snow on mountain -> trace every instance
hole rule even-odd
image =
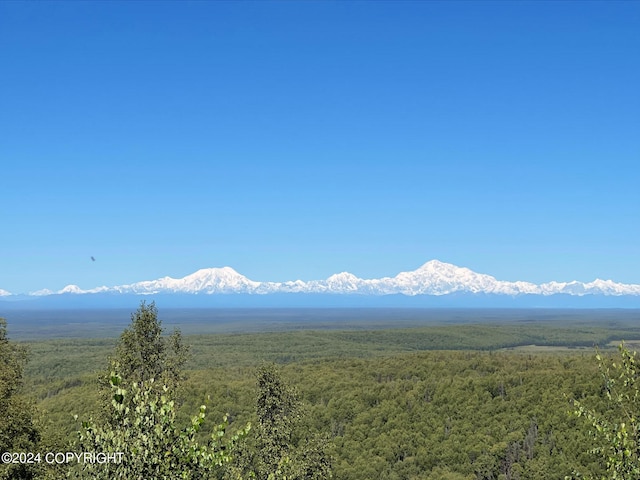
[[[324,281],[316,282],[315,289],[324,293],[361,293],[365,292],[370,284],[370,281],[361,279],[350,273],[346,272],[340,272],[342,273],[332,275]]]
[[[342,282],[348,284],[348,289],[342,288],[337,288],[340,284],[332,276],[326,281],[327,285],[332,293],[344,293],[348,291],[360,293],[379,294],[401,294],[410,296],[419,295],[445,295],[458,292],[502,294],[509,295],[540,293],[537,285],[526,282],[509,282],[499,281],[491,276],[474,272],[469,269],[438,261],[432,260],[413,271],[401,272],[394,277],[385,277],[378,279],[364,280],[347,273],[340,274]]]
[[[592,282],[584,283],[575,281],[569,282],[551,282],[540,285],[540,290],[543,295],[550,295],[559,293],[579,296],[592,294],[595,295],[607,295],[611,296],[628,295],[640,295],[640,285],[634,284],[624,284],[616,283],[611,280],[605,280],[597,279]]]
[[[8,296],[12,295],[11,293],[5,290],[1,289],[0,290],[0,296]]]
[[[71,284],[54,293],[61,294],[69,293],[74,294],[99,293],[107,292],[110,291],[109,287],[104,286],[95,288],[88,290],[82,290],[79,286]]]
[[[46,296],[56,294],[59,292],[55,292],[49,289],[40,289],[42,290],[32,291],[34,292],[29,292],[28,296]]]
[[[640,285],[628,285],[615,283],[611,280],[605,280],[597,279],[592,282],[585,284],[585,288],[588,293],[600,293],[608,295],[640,295]]]
[[[261,284],[260,292],[265,291],[265,293],[270,293],[270,291],[274,293],[299,293],[306,292],[308,288],[308,283],[301,280],[296,280],[294,281],[289,281],[281,283],[270,282],[265,284]]]
[[[76,285],[69,285],[57,292],[42,290],[29,294],[36,296],[59,294],[113,293],[138,294],[178,293],[199,294],[224,294],[241,293],[248,294],[297,293],[377,295],[401,294],[407,296],[424,295],[442,296],[454,293],[493,294],[513,296],[524,295],[545,295],[566,294],[575,296],[594,295],[616,296],[625,295],[640,295],[640,285],[615,283],[611,280],[597,279],[589,283],[573,282],[550,282],[539,285],[522,281],[511,282],[498,280],[492,276],[475,272],[467,268],[435,260],[431,260],[415,270],[398,273],[395,277],[386,277],[374,279],[362,279],[348,272],[344,272],[332,275],[325,280],[274,282],[260,282],[251,280],[229,267],[203,269],[179,279],[168,277],[112,287],[100,287],[90,290],[82,290]]]
[[[67,293],[79,294],[84,293],[86,293],[84,291],[80,289],[77,285],[68,285],[56,293],[62,294]]]
[[[201,293],[209,294],[218,293],[255,293],[261,283],[252,281],[240,274],[230,267],[203,269],[179,279],[167,277],[152,281],[144,281],[128,285],[113,287],[113,290],[122,293],[151,294],[163,292],[184,293],[190,293],[194,294]]]
[[[433,259],[414,271],[402,272],[392,278],[383,278],[378,281],[387,293],[401,293],[407,295],[444,295],[458,292],[485,293],[515,295],[525,293],[534,293],[536,285],[523,282],[507,282],[499,281],[489,275],[476,273],[469,269],[438,261]]]

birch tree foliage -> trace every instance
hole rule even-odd
[[[178,426],[176,419],[178,393],[183,374],[182,369],[187,359],[188,348],[183,344],[179,331],[166,338],[154,303],[148,304],[142,302],[139,308],[131,317],[131,323],[121,336],[114,355],[109,362],[110,372],[102,375],[100,382],[104,400],[103,415],[97,420],[81,421],[78,433],[77,451],[105,454],[107,462],[83,462],[70,470],[69,478],[103,480],[118,478],[136,480],[178,480],[207,479],[225,463],[229,461],[235,445],[249,431],[249,425],[232,436],[226,435],[227,419],[212,428],[212,433],[208,441],[202,443],[196,438],[206,418],[206,406],[202,404],[187,426]]]
[[[122,378],[114,371],[110,379],[112,391],[112,421],[101,424],[90,421],[83,421],[78,432],[80,450],[110,454],[104,463],[84,463],[70,474],[71,478],[103,479],[124,478],[135,480],[192,480],[209,478],[224,464],[230,461],[235,445],[249,432],[249,425],[231,437],[225,436],[227,421],[226,415],[222,423],[213,427],[213,432],[205,444],[195,439],[204,422],[206,415],[206,406],[202,405],[196,415],[192,417],[189,425],[180,428],[176,423],[176,405],[167,386],[163,386],[159,394],[152,378],[141,384],[135,382],[127,389],[123,388]]]
[[[608,360],[598,350],[596,357],[604,383],[603,386],[607,407],[604,411],[596,411],[574,400],[575,415],[585,418],[591,426],[590,433],[597,446],[590,451],[599,456],[606,468],[607,476],[603,476],[601,480],[630,480],[640,478],[640,427],[639,423],[640,401],[640,369],[636,351],[630,351],[623,343],[618,347],[619,358]]]

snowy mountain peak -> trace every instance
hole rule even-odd
[[[232,267],[226,266],[224,267],[214,267],[201,269],[183,278],[197,277],[195,276],[205,277],[203,276],[212,277],[241,277],[246,278],[235,270]]]
[[[122,293],[129,293],[150,294],[163,292],[172,293],[204,293],[208,294],[219,293],[252,293],[259,287],[260,282],[251,281],[230,267],[201,269],[180,279],[166,277],[153,281],[145,281],[113,288]]]
[[[249,283],[253,284],[258,283],[251,281],[230,267],[224,267],[220,268],[211,268],[201,269],[192,274],[186,276],[179,280],[184,284],[191,284],[210,285],[214,284],[218,285],[225,284],[245,284]]]
[[[58,293],[53,291],[49,289],[40,289],[40,290],[29,292],[28,296],[45,296],[52,295]]]
[[[325,281],[327,291],[334,293],[343,293],[347,292],[356,293],[365,282],[356,276],[348,272],[342,272],[331,276]]]
[[[425,263],[420,267],[416,270],[438,270],[454,268],[460,268],[455,265],[437,260],[436,258]]]
[[[446,295],[455,293],[487,294],[517,296],[522,295],[541,295],[546,296],[560,294],[579,296],[590,295],[620,296],[625,295],[640,296],[640,285],[615,283],[614,281],[597,279],[589,283],[577,282],[552,282],[537,284],[521,281],[512,282],[498,280],[490,275],[478,273],[466,268],[432,259],[413,271],[400,272],[394,277],[363,279],[348,272],[343,272],[332,275],[325,280],[273,282],[259,282],[251,280],[230,267],[204,268],[182,278],[163,277],[155,280],[111,287],[100,287],[90,290],[82,290],[76,285],[68,285],[56,293],[46,289],[30,293],[33,297],[57,294],[82,294],[106,292],[117,293],[149,294],[164,293],[219,294],[247,293],[253,294],[290,293],[316,293],[378,295],[398,294],[410,296],[421,295]],[[0,296],[12,295],[4,290],[0,290]]]
[[[327,282],[335,283],[344,282],[351,282],[360,280],[358,277],[348,272],[340,272],[342,273],[335,274],[328,277]]]
[[[78,294],[85,293],[84,291],[80,289],[77,285],[71,285],[68,285],[59,291],[57,292],[61,294],[68,293]]]
[[[465,267],[460,267],[453,264],[437,261],[439,260],[431,260],[412,272],[416,274],[421,273],[427,273],[429,274],[450,277],[459,276],[480,275]],[[406,274],[410,272],[402,272]]]

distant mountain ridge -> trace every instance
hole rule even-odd
[[[363,279],[347,272],[332,275],[325,280],[274,282],[260,282],[251,280],[229,267],[201,269],[178,280],[167,276],[160,279],[110,287],[104,286],[84,291],[75,285],[69,285],[58,291],[42,290],[30,293],[29,296],[44,296],[64,294],[94,294],[98,293],[143,295],[158,294],[202,294],[206,295],[227,294],[251,294],[260,295],[290,293],[317,294],[395,295],[414,296],[422,295],[439,296],[455,294],[479,294],[515,296],[534,295],[550,296],[559,294],[574,296],[596,295],[611,296],[640,296],[640,285],[616,283],[611,280],[597,279],[589,283],[577,282],[552,282],[537,284],[521,281],[512,282],[498,280],[492,276],[475,272],[467,268],[432,259],[414,271],[401,272],[394,277]],[[0,296],[11,297],[9,292],[0,289]]]

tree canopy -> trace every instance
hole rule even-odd
[[[619,359],[609,360],[598,352],[596,356],[603,380],[603,388],[606,400],[606,407],[603,411],[575,401],[575,414],[580,417],[586,417],[592,428],[590,432],[596,445],[592,452],[599,456],[606,466],[607,475],[601,479],[622,480],[630,480],[640,478],[640,369],[636,351],[631,351],[622,343],[619,347]]]
[[[148,304],[142,302],[139,308],[131,317],[131,324],[122,334],[110,363],[110,372],[102,377],[102,388],[108,388],[104,407],[106,415],[103,421],[82,421],[78,432],[79,446],[82,451],[101,452],[115,456],[104,464],[84,463],[74,472],[79,478],[96,479],[185,480],[206,479],[229,459],[235,443],[247,433],[249,426],[232,437],[225,437],[226,417],[221,425],[215,425],[209,440],[204,443],[196,438],[206,416],[206,406],[201,404],[198,414],[192,417],[190,424],[183,427],[176,425],[176,396],[188,350],[177,330],[168,338],[162,337],[163,329],[154,303]]]
[[[11,342],[7,335],[7,321],[0,317],[0,453],[35,451],[35,447],[40,439],[40,433],[34,422],[35,408],[21,393],[23,378],[23,371],[27,358],[27,350],[22,346]],[[23,480],[35,478],[37,466],[19,463],[0,462],[0,479]]]
[[[135,312],[131,316],[131,323],[122,333],[116,348],[115,354],[111,359],[111,370],[115,367],[125,383],[137,382],[141,384],[153,378],[157,384],[167,385],[171,388],[178,386],[183,377],[182,369],[188,358],[189,348],[183,342],[181,333],[177,329],[168,337],[163,336],[164,330],[154,301],[148,305],[143,301]]]
[[[256,423],[250,438],[240,446],[237,456],[228,470],[230,478],[235,479],[253,478],[263,480],[320,480],[332,477],[331,459],[326,450],[326,439],[318,436],[311,436],[301,431],[304,409],[296,390],[285,383],[275,365],[267,364],[258,368],[257,374],[256,411]]]

